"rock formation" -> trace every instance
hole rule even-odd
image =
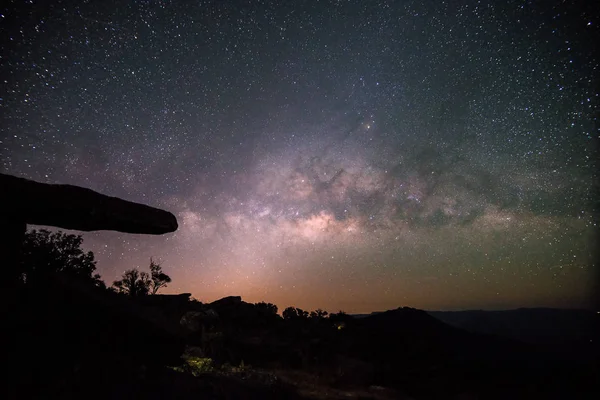
[[[148,206],[104,195],[89,189],[71,185],[46,184],[4,174],[0,174],[0,219],[2,223],[0,230],[0,254],[3,254],[5,267],[16,274],[21,244],[28,224],[42,225],[83,231],[110,230],[128,233],[149,234],[162,234],[175,231],[178,227],[176,217],[169,212]],[[4,284],[13,284],[15,276],[3,281]]]
[[[175,231],[178,226],[175,216],[169,212],[148,206],[104,195],[89,189],[71,185],[58,185],[41,183],[0,173],[0,186],[2,190],[0,197],[0,212],[5,218],[22,223],[51,226],[67,229],[86,231],[105,230],[112,230],[129,233],[152,234],[162,234]]]

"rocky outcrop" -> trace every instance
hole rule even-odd
[[[169,212],[148,206],[104,195],[89,189],[71,185],[62,185],[46,184],[0,173],[0,220],[2,224],[0,231],[0,252],[5,259],[4,268],[7,279],[2,280],[2,287],[12,288],[17,279],[21,247],[27,224],[43,225],[83,231],[112,230],[128,233],[151,234],[162,234],[174,231],[179,227],[175,216]]]
[[[241,296],[228,296],[215,301],[211,303],[210,302],[210,307],[214,308],[225,307],[235,307],[241,305],[242,301],[242,300]]]
[[[112,230],[129,233],[152,234],[162,234],[175,231],[178,227],[177,221],[174,215],[169,212],[148,206],[104,195],[89,189],[71,185],[45,184],[0,173],[0,186],[2,190],[0,197],[0,213],[6,218],[28,224],[44,225],[83,231]]]
[[[156,294],[149,296],[145,296],[140,298],[141,303],[148,306],[155,306],[165,308],[177,309],[181,309],[188,308],[190,301],[191,293],[183,293],[179,294]]]

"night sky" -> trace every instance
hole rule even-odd
[[[181,228],[173,234],[150,236],[103,232],[84,233],[84,247],[95,252],[99,272],[109,284],[129,267],[147,268],[153,256],[174,280],[164,293],[190,292],[202,302],[239,294],[248,302],[267,301],[279,305],[357,313],[407,306],[427,309],[506,308],[539,306],[590,307],[597,266],[595,240],[598,222],[599,58],[593,50],[600,21],[593,11],[595,2],[522,1],[129,1],[6,1],[0,16],[1,53],[0,154],[2,172],[49,183],[68,183],[169,210],[177,216]]]

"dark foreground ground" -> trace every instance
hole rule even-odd
[[[238,297],[226,298],[208,305],[188,300],[188,296],[155,296],[134,300],[99,289],[79,288],[76,284],[57,281],[41,289],[18,291],[3,301],[4,313],[5,350],[2,398],[223,399],[410,399],[599,398],[598,344],[592,339],[600,316],[592,312],[572,312],[568,318],[561,314],[560,325],[570,323],[574,328],[555,338],[545,337],[537,343],[532,340],[534,328],[530,327],[526,338],[493,334],[490,325],[511,326],[508,316],[484,321],[481,316],[436,315],[409,308],[402,308],[359,318],[338,314],[325,317],[300,314],[283,319],[267,307],[246,303]],[[550,317],[540,319],[551,329]]]

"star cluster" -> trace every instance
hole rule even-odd
[[[598,40],[598,18],[588,2],[458,1],[337,1],[271,2],[266,1],[8,2],[0,16],[2,88],[0,154],[3,172],[51,183],[69,183],[170,210],[179,218],[179,231],[159,237],[102,232],[85,233],[85,245],[95,252],[102,277],[109,283],[130,267],[146,267],[151,256],[160,259],[173,280],[168,292],[190,292],[204,302],[228,295],[241,295],[248,301],[269,301],[281,306],[365,312],[402,306],[436,309],[542,306],[590,306],[596,267],[598,104],[598,59],[591,49]]]

